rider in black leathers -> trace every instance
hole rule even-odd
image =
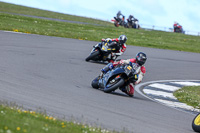
[[[136,22],[134,21],[138,21],[138,19],[136,19],[133,15],[129,15],[129,16],[128,20],[127,18],[128,24],[134,28],[138,29],[139,28],[137,23],[136,25],[135,23],[135,27],[133,27],[133,21]]]
[[[123,17],[125,20],[125,16],[120,12],[122,11],[118,11],[117,16],[116,14],[116,18],[120,25],[122,25],[123,21]]]
[[[126,44],[125,44],[127,40],[127,39],[126,35],[120,35],[119,38],[113,38],[115,39],[108,38],[100,40],[102,41],[101,44],[102,46],[102,42],[109,42],[109,46],[115,48],[116,50],[111,53],[111,56],[108,60],[108,62],[114,62],[118,56],[120,56],[125,52],[126,48]]]

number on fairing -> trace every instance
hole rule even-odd
[[[133,68],[130,66],[128,66],[127,69],[130,70]]]

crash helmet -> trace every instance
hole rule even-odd
[[[129,18],[133,18],[133,15],[130,15]]]
[[[120,44],[124,44],[125,43],[127,39],[126,35],[121,35],[120,34],[119,39]]]
[[[137,62],[140,66],[144,65],[147,59],[147,57],[145,53],[141,52],[140,52],[136,54],[136,64]]]

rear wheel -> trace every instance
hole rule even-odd
[[[118,80],[116,80],[114,79],[110,81],[109,82],[104,89],[104,92],[109,93],[116,90],[117,88],[122,86],[124,83],[125,82],[123,78],[122,78]]]
[[[100,53],[100,51],[98,50],[92,53],[85,59],[86,61],[93,60],[96,58],[97,58],[97,57]]]
[[[128,24],[125,22],[124,21],[124,26],[125,28],[129,28]]]
[[[196,116],[195,115],[195,119],[194,117],[192,124],[192,127],[195,132],[199,132],[200,133],[200,113]]]

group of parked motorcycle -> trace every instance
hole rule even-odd
[[[139,21],[139,20],[135,18],[131,15],[130,15],[128,19],[127,20],[126,22],[125,20],[125,16],[124,16],[121,18],[114,17],[114,19],[110,20],[114,22],[114,26],[118,27],[121,26],[125,27],[126,28],[130,28],[139,29],[140,28]]]

